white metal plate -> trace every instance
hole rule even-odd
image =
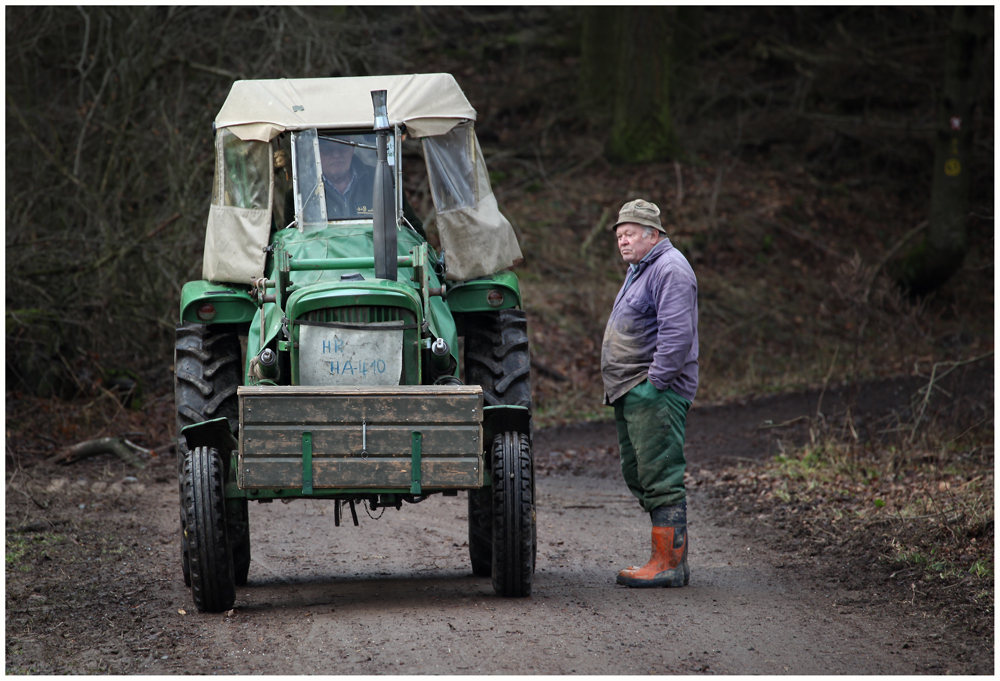
[[[299,329],[299,384],[304,385],[349,386],[374,386],[399,385],[402,373],[403,321],[393,321],[370,324],[364,329],[335,328],[321,326],[301,325]]]

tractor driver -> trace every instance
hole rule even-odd
[[[373,214],[373,195],[374,173],[370,167],[354,155],[354,146],[326,139],[320,137],[319,141],[328,219],[371,218]]]

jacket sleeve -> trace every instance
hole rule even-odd
[[[697,291],[696,283],[675,263],[671,263],[666,267],[660,270],[652,283],[656,287],[651,295],[656,309],[657,327],[656,345],[653,360],[648,372],[649,381],[660,390],[669,388],[682,371],[695,338]]]

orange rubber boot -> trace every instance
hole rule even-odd
[[[643,588],[656,587],[681,587],[688,584],[690,572],[687,561],[687,536],[686,527],[653,527],[652,528],[652,552],[649,562],[641,567],[630,567],[618,572],[616,583],[631,587]]]

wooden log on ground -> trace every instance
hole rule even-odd
[[[137,446],[120,437],[106,437],[85,441],[70,447],[68,451],[50,459],[51,462],[66,465],[88,458],[102,454],[109,453],[114,455],[126,463],[137,468],[144,468],[146,464],[136,456],[138,452],[150,453],[148,450]]]

